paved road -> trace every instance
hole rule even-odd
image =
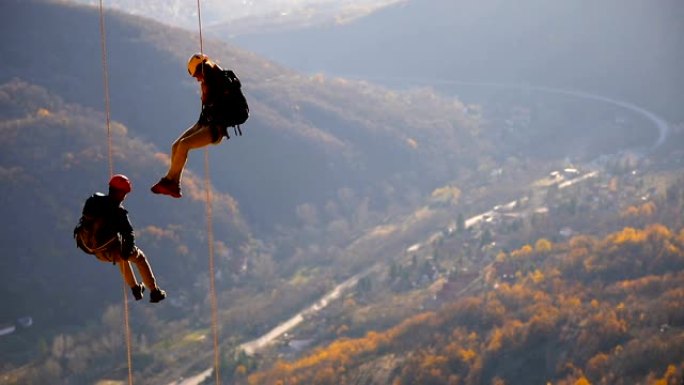
[[[464,86],[510,89],[526,91],[526,90],[540,92],[565,95],[585,99],[594,100],[614,105],[634,112],[643,116],[651,122],[658,129],[658,137],[649,150],[653,150],[664,144],[670,131],[669,123],[663,118],[651,111],[630,102],[583,91],[542,86],[538,86],[518,84],[480,82],[472,82],[444,79],[414,78],[375,77],[369,78],[350,75],[345,77],[352,79],[375,81],[398,86],[418,85],[422,86],[437,85]]]
[[[213,374],[213,368],[209,368],[204,371],[192,377],[186,379],[184,378],[172,382],[167,385],[199,385],[209,377]]]
[[[278,338],[291,330],[301,323],[308,316],[316,313],[323,309],[349,289],[354,287],[361,278],[380,268],[381,264],[377,264],[344,281],[316,302],[279,325],[264,335],[254,340],[239,345],[249,356],[274,343]]]

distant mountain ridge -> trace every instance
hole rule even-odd
[[[274,25],[309,23],[320,24],[331,20],[357,17],[396,0],[313,0],[301,1],[281,0],[253,1],[231,0],[205,0],[200,2],[204,24],[208,27],[223,24],[229,24],[238,30],[243,31],[246,26],[254,25],[256,21],[263,27]],[[197,3],[180,0],[148,0],[144,2],[125,0],[115,0],[104,3],[105,7],[120,10],[131,14],[150,18],[169,25],[187,28],[197,28]],[[71,0],[78,3],[93,5],[98,5],[98,1],[90,0]]]
[[[434,0],[430,1],[411,0],[395,4],[347,24],[318,26],[287,31],[258,31],[236,36],[235,41],[277,61],[304,71],[339,74],[379,80],[384,79],[423,78],[426,85],[433,79],[528,84],[585,90],[628,100],[648,107],[676,120],[684,118],[679,107],[672,101],[681,99],[684,79],[678,65],[684,58],[684,44],[676,37],[684,34],[684,6],[677,0],[646,1],[638,0],[597,2],[585,0],[561,3],[533,0],[512,2],[503,0],[471,1]]]

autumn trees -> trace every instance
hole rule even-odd
[[[360,338],[338,340],[294,362],[281,362],[271,369],[251,375],[249,384],[270,383],[295,384],[346,384],[361,367],[366,370],[387,354],[398,358],[390,384],[506,384],[529,383],[588,384],[631,384],[648,380],[658,384],[682,378],[681,364],[684,360],[684,344],[678,343],[684,333],[684,234],[658,223],[641,228],[626,228],[603,237],[579,236],[559,245],[542,239],[513,251],[499,253],[487,274],[488,284],[484,291],[445,305],[437,311],[419,314],[385,331],[371,332]],[[502,281],[503,272],[514,274],[512,280]]]

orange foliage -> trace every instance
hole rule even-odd
[[[533,250],[532,246],[528,245],[524,245],[524,246],[517,250],[515,250],[510,253],[511,257],[515,260],[520,260],[530,256],[533,252]]]
[[[335,341],[326,347],[318,349],[311,354],[291,363],[278,361],[271,371],[264,373],[258,373],[249,377],[249,384],[269,383],[268,379],[279,378],[290,378],[287,383],[290,384],[301,383],[292,376],[298,372],[303,372],[311,368],[311,372],[322,373],[316,377],[322,383],[334,383],[336,373],[335,369],[344,366],[350,365],[357,357],[375,352],[380,348],[387,346],[416,327],[435,324],[435,313],[423,313],[413,317],[390,329],[381,333],[369,331],[364,338],[350,339],[344,338]],[[329,379],[334,382],[325,382]]]
[[[507,255],[505,252],[501,251],[498,251],[500,252],[496,255],[495,260],[497,263],[501,263],[505,261],[507,259]]]
[[[471,362],[475,361],[477,354],[474,350],[470,349],[461,349],[458,353],[459,358],[464,362]]]
[[[653,385],[670,385],[674,379],[676,375],[677,370],[675,366],[673,365],[668,365],[663,377],[659,379],[656,380]]]
[[[437,311],[417,315],[388,330],[368,333],[363,338],[338,340],[292,363],[279,362],[270,371],[250,376],[250,384],[273,383],[283,379],[288,384],[348,384],[354,367],[368,363],[368,358],[390,352],[400,357],[398,374],[392,378],[393,384],[472,384],[479,383],[504,384],[503,378],[487,377],[488,370],[510,352],[524,360],[526,352],[538,351],[547,343],[562,345],[565,353],[559,361],[546,363],[548,378],[566,376],[562,384],[590,385],[589,378],[598,383],[613,383],[617,379],[628,378],[625,383],[654,383],[642,381],[650,374],[632,368],[652,368],[657,357],[677,357],[682,351],[672,339],[640,333],[638,328],[668,322],[673,325],[684,323],[684,261],[684,230],[674,233],[665,226],[656,224],[640,229],[626,227],[601,239],[584,236],[573,237],[567,244],[554,245],[543,239],[512,252],[498,255],[492,270],[520,266],[524,271],[514,283],[499,283],[498,289],[456,300]],[[658,384],[665,384],[678,374],[674,368],[669,368]],[[514,379],[506,377],[506,381],[522,381],[520,376]],[[562,362],[573,362],[571,370]]]
[[[580,298],[576,296],[570,296],[572,295],[567,296],[563,294],[559,294],[558,299],[559,307],[572,312],[576,312],[581,306],[582,302]]]
[[[449,360],[444,356],[427,354],[423,356],[423,359],[420,365],[424,369],[430,369],[435,367],[439,367],[445,365]]]
[[[605,370],[607,366],[609,358],[608,354],[602,353],[598,353],[587,362],[587,372],[591,375],[595,377],[599,377]]]
[[[551,251],[552,249],[552,244],[549,240],[542,238],[535,243],[535,251],[539,253],[547,253]]]
[[[640,230],[629,227],[625,227],[622,231],[612,234],[606,238],[608,242],[619,245],[627,243],[631,243],[636,244],[641,243],[645,243],[647,240],[651,242],[662,242],[669,239],[673,236],[671,231],[667,227],[660,224],[651,224],[643,230]]]
[[[502,327],[494,329],[489,338],[486,350],[490,352],[497,352],[503,347],[514,348],[520,345],[526,333],[526,327],[524,323],[516,319],[514,319],[507,322]]]
[[[595,239],[589,236],[583,235],[578,235],[571,238],[569,242],[570,247],[574,250],[577,249],[582,249],[591,250],[595,244]]]
[[[533,317],[530,319],[529,324],[530,333],[537,335],[548,335],[554,330],[559,320],[560,315],[560,311],[554,307],[550,306],[545,306],[535,313]]]
[[[543,273],[538,269],[536,269],[528,275],[531,280],[534,284],[538,284],[544,281],[545,278]]]
[[[660,241],[672,238],[673,234],[667,227],[661,224],[652,224],[647,227],[645,231],[649,239],[653,241],[660,240]]]
[[[621,217],[624,218],[638,217],[639,215],[639,209],[635,206],[629,206],[623,210],[620,214]]]
[[[647,202],[639,206],[629,206],[623,210],[619,215],[623,218],[648,218],[653,216],[657,210],[657,206],[652,202]]]
[[[653,215],[656,211],[657,209],[656,205],[652,202],[646,202],[640,207],[639,212],[642,217],[649,217]]]
[[[238,376],[242,376],[246,375],[247,371],[246,367],[243,365],[238,365],[235,369],[235,375]]]
[[[645,233],[642,232],[630,227],[625,227],[622,231],[615,233],[608,237],[608,241],[614,244],[620,245],[626,243],[642,243],[645,239]]]

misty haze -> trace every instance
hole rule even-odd
[[[0,4],[3,38],[0,48],[0,210],[5,221],[1,233],[0,384],[126,385],[288,384],[357,385],[684,384],[684,3],[678,0],[524,1],[488,0],[283,0],[253,1],[5,0]],[[84,226],[95,223],[84,203],[98,191],[114,201],[122,190],[135,241],[157,280],[151,281],[125,231],[115,230],[107,253],[128,254],[141,288],[122,278],[127,260],[102,261],[76,247]],[[238,76],[249,107],[249,119],[225,138],[202,101],[211,78],[195,65],[200,53]],[[179,135],[197,122],[221,142],[191,150],[176,192],[171,178]]]

